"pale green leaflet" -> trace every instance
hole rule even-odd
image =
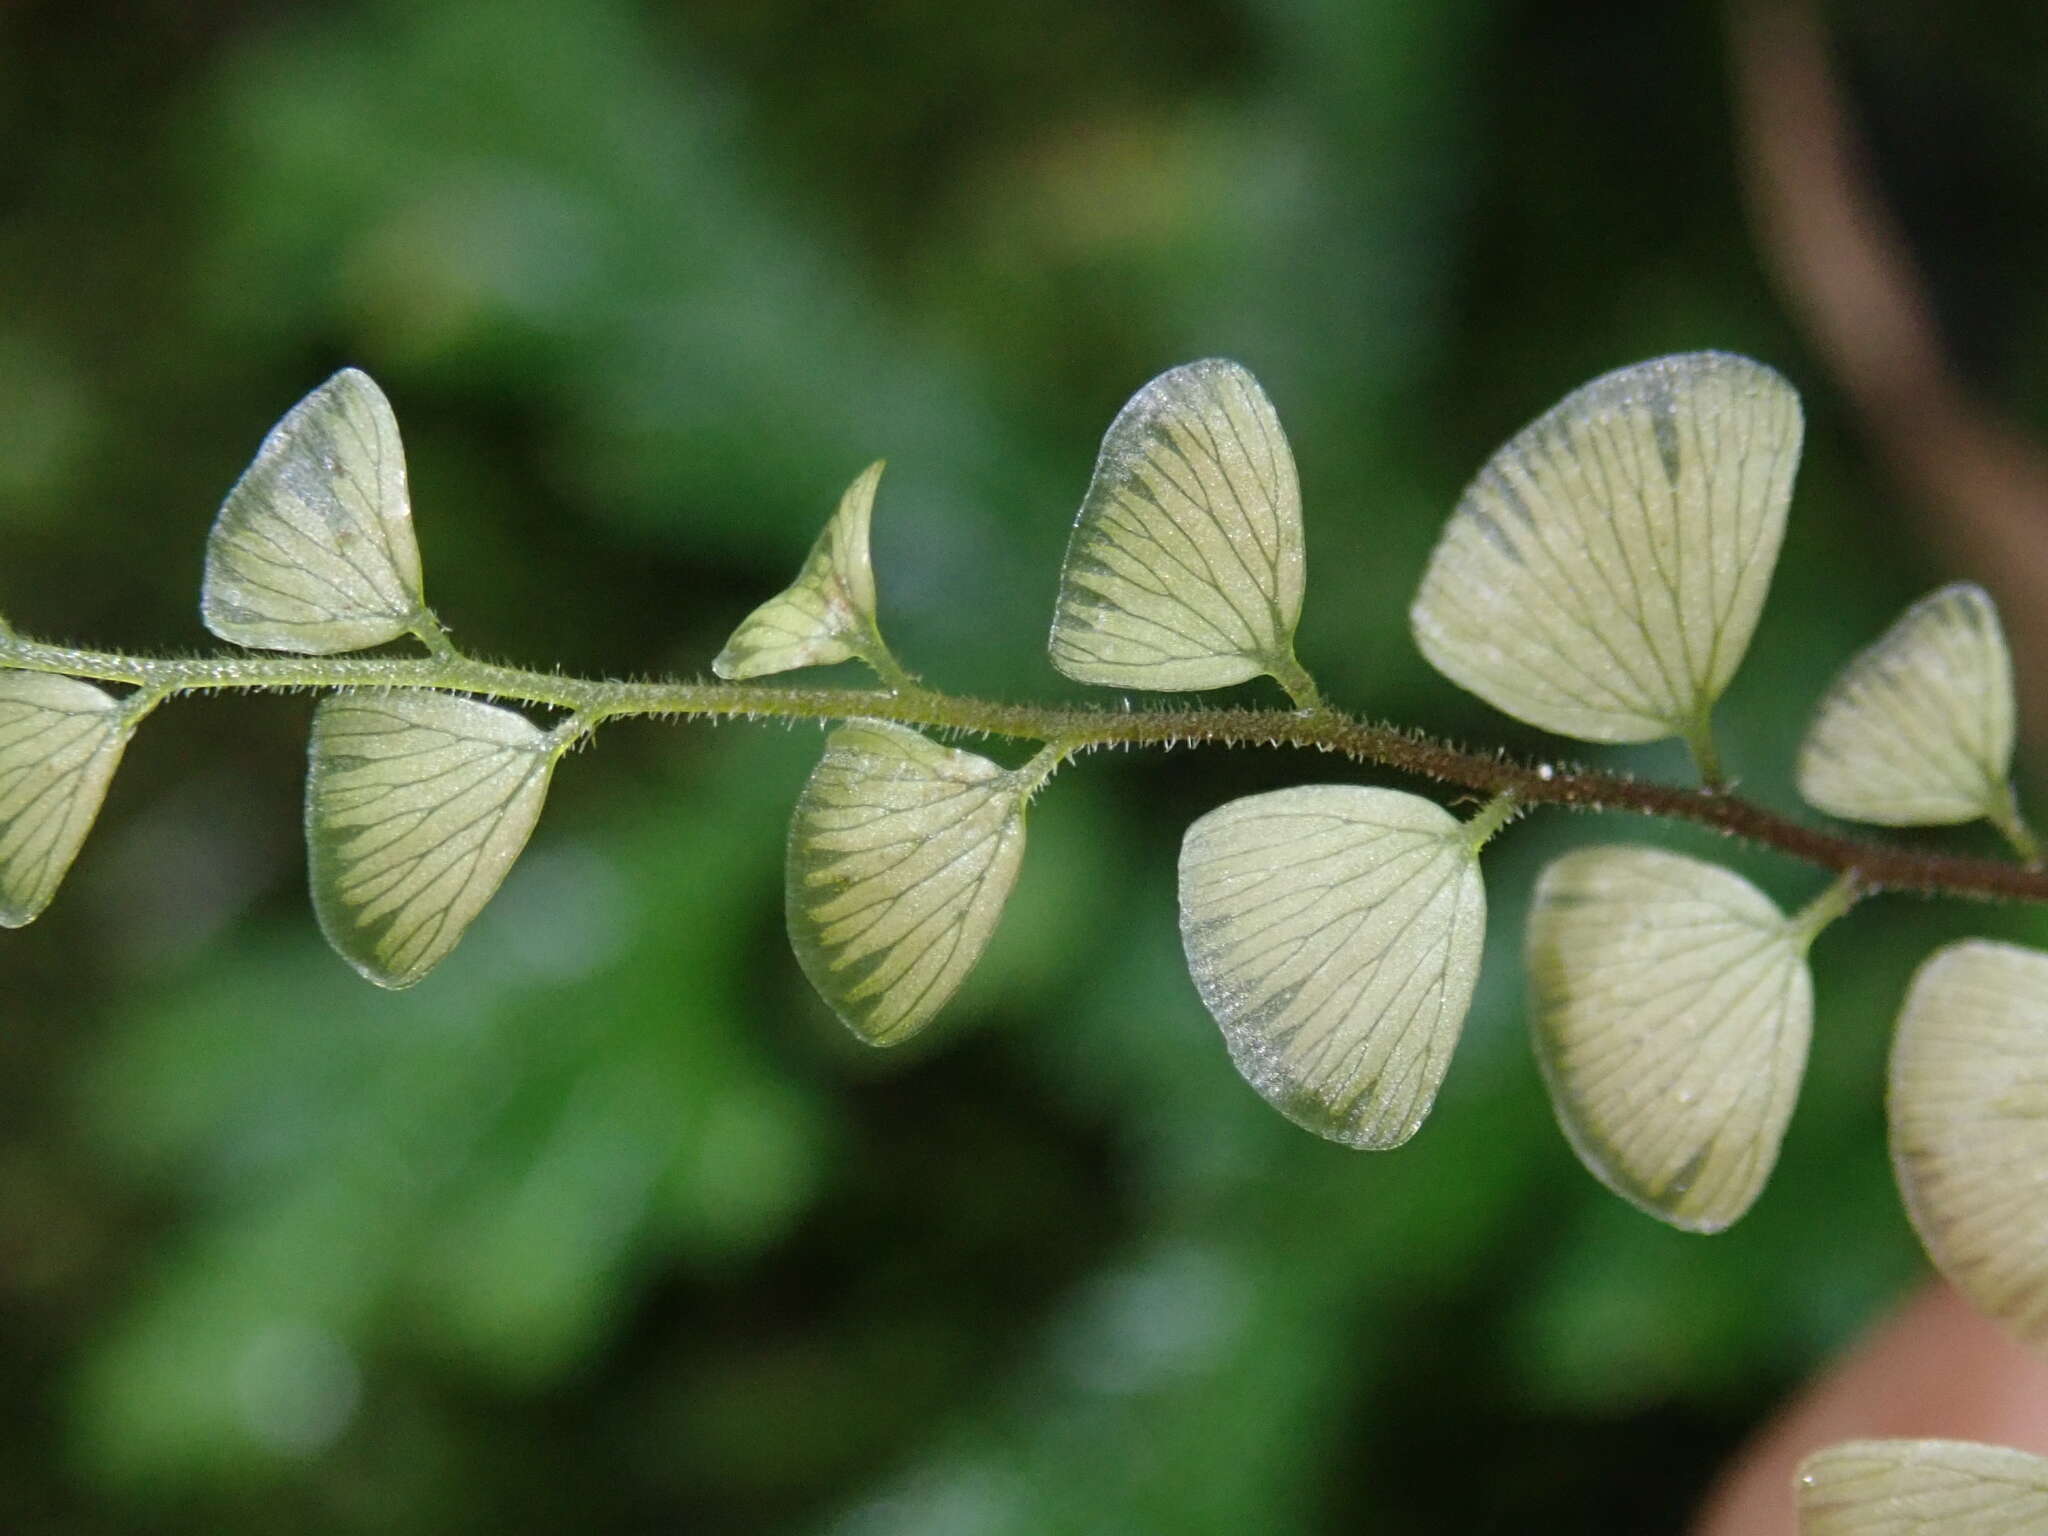
[[[1742,658],[1759,615],[1780,545],[1803,430],[1798,398],[1779,374],[1743,357],[1702,351],[1622,368],[1578,389],[1502,447],[1465,491],[1433,554],[1410,613],[1414,635],[1426,658],[1452,680],[1518,719],[1582,740],[1635,743],[1680,735],[1709,766],[1708,715]]]
[[[884,463],[877,461],[856,478],[844,494],[836,512],[814,546],[793,585],[753,611],[734,632],[712,666],[719,677],[738,680],[804,667],[886,654],[877,628],[875,588],[868,545],[872,508]]]
[[[1800,794],[1817,809],[1850,819],[1889,825],[1929,825],[1988,818],[2002,822],[2013,814],[2009,783],[2014,739],[2014,701],[2011,662],[1999,618],[1989,595],[1973,584],[1956,582],[1915,603],[1877,642],[1853,658],[1823,697],[1798,755]]]
[[[1775,1162],[1803,1073],[1812,1017],[1812,985],[1804,955],[1819,920],[1789,920],[1746,879],[1712,864],[1648,847],[1596,846],[1571,852],[1550,863],[1538,881],[1526,936],[1535,1047],[1562,1129],[1589,1170],[1622,1197],[1682,1230],[1713,1233],[1730,1225],[1752,1205]]]
[[[899,1044],[927,1024],[957,989],[986,947],[1015,880],[1025,845],[1025,802],[1051,764],[1045,757],[1013,772],[977,755],[940,746],[914,731],[885,722],[857,721],[831,732],[823,758],[802,790],[791,824],[787,856],[786,910],[793,946],[801,967],[818,992],[862,1039],[873,1045]]]
[[[1049,648],[1055,666],[1080,682],[1156,690],[1202,690],[1273,674],[1303,704],[1314,694],[1292,651],[1305,577],[1299,489],[1292,454],[1271,404],[1252,375],[1235,362],[1211,359],[1178,367],[1149,382],[1121,411],[1108,430],[1067,550]]]
[[[0,924],[10,928],[27,925],[48,905],[90,830],[130,734],[131,720],[122,703],[91,684],[52,674],[0,670]]]
[[[208,541],[201,610],[208,628],[222,639],[247,646],[311,654],[342,652],[387,642],[411,631],[424,615],[421,564],[413,530],[402,447],[392,409],[374,382],[359,370],[345,368],[299,402],[274,428],[225,500]]]
[[[2048,953],[1978,939],[1945,946],[1921,965],[1909,988],[1894,1037],[1888,1103],[1892,1152],[1900,1186],[1916,1228],[1937,1266],[1979,1309],[2005,1322],[2030,1342],[2048,1342],[2048,1256],[2037,1236],[2048,1229],[2048,1188],[2033,1172],[2048,1166]]]
[[[2041,1536],[2048,1531],[2048,1460],[2015,1449],[1969,1442],[1934,1440],[1863,1440],[1834,1445],[1807,1458],[1799,1468],[1796,1484],[1801,1536]]]
[[[573,718],[546,732],[512,710],[451,694],[417,688],[333,695],[316,712],[309,755],[306,824],[313,901],[322,930],[335,949],[369,980],[393,989],[414,985],[447,955],[505,878],[539,817],[554,764],[582,730]]]
[[[1383,1149],[1405,1143],[1427,1116],[1456,1044],[1478,975],[1487,904],[1469,829],[1432,801],[1390,789],[1316,784],[1242,798],[1200,818],[1186,833],[1179,866],[1182,935],[1192,975],[1242,1076],[1276,1108],[1315,1133],[1356,1148]]]

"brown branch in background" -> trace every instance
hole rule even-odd
[[[1877,190],[1832,64],[1817,9],[1809,0],[1732,0],[1728,8],[1735,107],[1743,173],[1758,245],[1810,340],[1862,415],[1872,442],[1915,501],[1927,535],[1946,563],[1982,582],[1998,599],[2018,657],[2022,731],[2036,751],[2048,744],[2048,453],[1967,388],[1950,360],[1907,244]]]

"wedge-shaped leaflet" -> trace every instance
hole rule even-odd
[[[421,566],[412,523],[401,442],[392,409],[374,381],[356,369],[344,369],[299,402],[274,428],[225,500],[209,538],[201,610],[208,628],[222,639],[246,646],[322,655],[375,645],[407,633],[423,611]]]
[[[821,995],[860,1037],[875,1046],[899,1043],[929,1023],[977,962],[996,925],[1017,873],[1024,847],[1027,777],[892,724],[863,720],[835,729],[796,806],[788,844],[786,898],[788,924],[800,966]]]
[[[742,679],[873,655],[883,649],[876,620],[876,596],[868,543],[872,508],[883,465],[877,461],[853,481],[792,585],[753,611],[735,631],[712,666],[721,678]]]
[[[393,989],[414,985],[445,957],[496,891],[528,839],[540,812],[554,764],[573,737],[574,721],[545,732],[512,710],[430,690],[402,689],[333,695],[317,711],[312,732],[306,814],[312,894],[321,928],[332,946],[369,980]]]
[[[1174,368],[1146,385],[1118,414],[1107,433],[1068,547],[1050,643],[1052,661],[1064,674],[1086,683],[1160,690],[1201,690],[1239,683],[1269,672],[1286,680],[1300,675],[1291,645],[1303,595],[1304,563],[1299,490],[1292,454],[1270,403],[1252,374],[1234,362],[1211,359]]]
[[[1554,861],[1539,879],[1527,933],[1534,1043],[1560,1123],[1580,1158],[1601,1181],[1640,1208],[1684,1230],[1714,1233],[1730,1225],[1751,1206],[1774,1164],[1803,1073],[1812,1015],[1811,979],[1805,960],[1812,929],[1788,919],[1748,881],[1711,863],[1648,848],[1601,846],[1574,851]]]
[[[1801,1536],[2041,1536],[2048,1531],[2048,1460],[2013,1449],[1967,1442],[1932,1440],[1866,1440],[1835,1445],[1809,1456],[1798,1469],[1797,1492]]]
[[[1852,659],[1822,699],[1798,755],[1799,792],[1815,808],[1845,818],[1888,825],[1944,824],[2007,815],[2014,734],[2014,701],[2010,657],[1996,610],[1988,594],[1974,584],[1954,583],[1914,604],[1876,643]]]
[[[0,671],[0,925],[11,928],[27,925],[48,905],[94,822],[130,734],[122,703],[95,686],[68,677],[22,671]]]
[[[1893,1159],[1908,1212],[1936,1265],[1980,1310],[2007,1323],[2031,1343],[2048,1342],[2048,1190],[2038,1173],[2048,1166],[2048,954],[2000,943],[1968,940],[1940,949],[1920,967],[1908,991],[1892,1047],[1888,1109]]]
[[[1577,390],[1502,447],[1463,494],[1429,563],[1410,616],[1417,642],[1428,660],[1452,680],[1520,720],[1585,740],[1614,743],[1703,736],[1708,711],[1733,675],[1751,637],[1778,553],[1803,430],[1797,396],[1777,373],[1744,357],[1708,352],[1662,358],[1612,372]]]
[[[1414,1134],[1432,1106],[1466,1015],[1477,978],[1485,926],[1485,896],[1473,840],[1463,825],[1430,800],[1387,789],[1322,784],[1238,799],[1196,821],[1185,836],[1179,867],[1182,936],[1191,972],[1241,1074],[1266,1099],[1296,1123],[1334,1141],[1369,1150],[1396,1147]]]

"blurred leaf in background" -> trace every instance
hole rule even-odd
[[[1089,759],[1050,788],[1003,931],[939,1028],[887,1056],[859,1047],[802,983],[779,922],[783,826],[821,744],[815,730],[617,725],[564,764],[529,854],[455,956],[403,997],[369,989],[321,946],[307,910],[297,813],[308,700],[180,701],[140,732],[69,887],[35,929],[9,936],[0,1065],[0,1279],[8,1393],[0,1528],[47,1532],[726,1530],[977,1533],[1668,1529],[1769,1400],[1920,1272],[1880,1141],[1883,1044],[1907,973],[1933,944],[1970,931],[2041,943],[2041,917],[1886,902],[1818,944],[1815,1053],[1775,1179],[1741,1226],[1709,1241],[1661,1229],[1588,1180],[1551,1124],[1527,1047],[1518,941],[1534,870],[1590,827],[1554,816],[1511,829],[1488,855],[1492,931],[1475,1008],[1431,1124],[1399,1154],[1349,1154],[1288,1127],[1239,1081],[1185,974],[1173,921],[1173,859],[1186,823],[1238,794],[1360,777],[1329,760],[1219,754]],[[1464,478],[1548,401],[1618,363],[1710,345],[1762,357],[1802,388],[1812,432],[1773,600],[1721,715],[1744,790],[1786,810],[1804,713],[1842,661],[1944,571],[1891,527],[1900,507],[1766,283],[1745,229],[1715,20],[1689,8],[1323,0],[1050,0],[1033,7],[599,0],[123,7],[45,3],[0,12],[0,609],[29,633],[141,648],[195,647],[200,553],[212,510],[275,417],[338,365],[365,367],[395,401],[437,608],[472,651],[588,671],[701,673],[734,623],[787,580],[858,468],[891,460],[874,561],[894,644],[940,686],[1007,697],[1077,697],[1042,659],[1060,557],[1104,425],[1142,380],[1193,357],[1236,356],[1267,385],[1298,453],[1312,578],[1298,652],[1345,706],[1528,752],[1551,745],[1432,677],[1406,640],[1406,603]],[[2000,2],[1966,22],[1889,4],[1836,18],[1886,180],[1981,387],[2048,432],[2043,299],[2048,43],[2030,9]],[[1781,905],[1809,898],[1813,877],[1763,856],[1733,861]],[[1599,830],[1721,859],[1713,839],[1610,822]],[[1597,756],[1676,776],[1675,748]]]

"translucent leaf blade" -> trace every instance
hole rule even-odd
[[[2006,799],[2014,740],[2014,699],[2010,657],[1995,606],[1983,589],[1965,582],[1945,586],[1912,606],[1879,640],[1852,660],[1821,700],[1798,757],[1799,792],[1811,805],[1832,815],[1886,825],[1932,825],[1967,821],[1998,813]]]
[[[1051,660],[1065,675],[1087,683],[1158,690],[1201,690],[1288,670],[1303,591],[1304,563],[1299,490],[1292,454],[1271,405],[1253,375],[1234,362],[1211,359],[1176,368],[1151,381],[1121,411],[1107,433],[1068,548],[1050,643]]]
[[[0,671],[0,927],[21,927],[34,920],[49,904],[94,822],[130,734],[121,703],[101,689],[69,677],[21,671]]]
[[[1909,989],[1892,1046],[1888,1110],[1893,1158],[1907,1209],[1936,1266],[1982,1311],[2001,1320],[2031,1342],[2048,1342],[2048,1252],[2040,1238],[2048,1229],[2048,1186],[2037,1175],[2048,1163],[2048,955],[2003,943],[1969,941],[1944,947],[1920,966]]]
[[[333,695],[316,712],[311,742],[306,819],[312,894],[321,929],[333,947],[369,980],[393,989],[414,985],[447,955],[496,891],[526,843],[541,810],[554,764],[568,741],[568,725],[548,733],[512,710],[429,690],[393,690]]]
[[[1805,1459],[1796,1481],[1801,1536],[2041,1536],[2048,1531],[2048,1460],[2009,1448],[1965,1442],[1933,1440],[1865,1440],[1831,1446]]]
[[[1179,867],[1182,935],[1191,973],[1240,1073],[1267,1101],[1297,1123],[1333,1141],[1368,1150],[1397,1146],[1414,1134],[1432,1106],[1469,1008],[1484,940],[1485,896],[1475,853],[1461,823],[1429,800],[1391,790],[1343,785],[1302,786],[1241,799],[1199,818],[1185,836]]]
[[[1517,719],[1584,740],[1632,743],[1691,733],[1729,682],[1751,637],[1778,553],[1803,431],[1797,396],[1776,372],[1742,357],[1705,351],[1662,358],[1612,372],[1574,392],[1499,450],[1463,494],[1434,552],[1411,610],[1411,625],[1424,656],[1450,679]]]
[[[203,619],[214,634],[237,645],[324,655],[374,645],[405,635],[423,611],[422,574],[412,523],[402,446],[392,409],[374,381],[356,369],[344,369],[298,403],[274,428],[225,500],[209,538],[202,598]]]
[[[875,592],[869,546],[872,507],[884,463],[876,462],[854,480],[791,586],[753,611],[734,632],[712,666],[719,677],[736,680],[852,659],[879,643]]]
[[[836,729],[797,803],[788,844],[786,898],[788,925],[799,964],[820,995],[861,1038],[874,1045],[898,1044],[926,1025],[954,993],[985,949],[1016,878],[1025,843],[1023,779],[982,757],[941,746],[899,725],[863,721]]]
[[[1804,958],[1808,937],[1742,877],[1705,862],[1645,847],[1592,847],[1557,858],[1538,881],[1526,936],[1535,1048],[1561,1125],[1582,1162],[1608,1187],[1649,1213],[1687,1231],[1719,1232],[1740,1217],[1759,1194],[1775,1162],[1803,1072],[1812,1017],[1811,978]]]

